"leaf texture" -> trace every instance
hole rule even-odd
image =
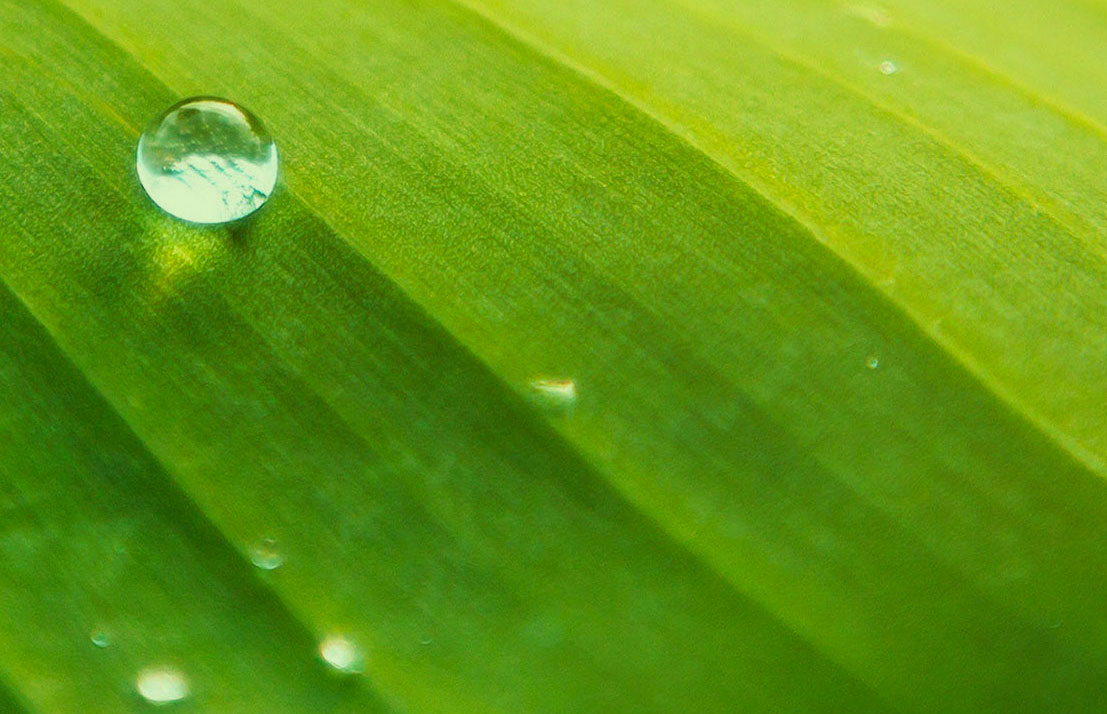
[[[1101,535],[1107,504],[1105,205],[1107,150],[1101,90],[1048,79],[1073,65],[1068,53],[1091,52],[1099,25],[1042,29],[1043,46],[1014,55],[996,38],[1030,31],[1010,17],[994,26],[939,3],[892,2],[880,8],[805,0],[769,6],[732,0],[531,3],[526,0],[167,4],[138,0],[0,1],[0,436],[0,679],[28,712],[116,712],[140,705],[133,681],[141,667],[166,663],[188,674],[193,693],[181,710],[233,712],[933,712],[1095,711],[1107,665],[1107,611],[1097,590],[1107,566]],[[226,228],[194,228],[159,214],[135,182],[132,156],[140,127],[177,98],[197,94],[230,96],[265,119],[282,149],[283,187],[257,216]],[[366,653],[364,674],[328,673],[315,648],[330,633],[346,636]],[[277,541],[286,563],[268,573],[250,565],[251,549],[268,537]],[[572,379],[574,403],[552,403],[535,381]],[[1089,5],[1025,3],[1049,15],[1090,13]]]

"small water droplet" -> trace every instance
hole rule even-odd
[[[871,370],[875,370],[880,366],[880,362],[879,357],[872,355],[867,358],[865,363],[867,368]]]
[[[885,60],[880,63],[879,68],[880,72],[885,75],[890,75],[894,74],[898,71],[898,67],[892,60]]]
[[[111,638],[107,633],[101,630],[91,632],[90,639],[94,646],[101,649],[109,647],[111,644]]]
[[[343,673],[354,673],[361,672],[363,667],[363,656],[359,648],[345,637],[335,635],[328,636],[320,643],[319,650],[320,655],[325,662],[333,668]]]
[[[571,379],[536,379],[529,384],[539,397],[549,405],[563,408],[572,406],[576,401],[578,394],[576,382]]]
[[[136,687],[140,695],[149,702],[156,704],[166,704],[184,699],[189,693],[189,686],[186,678],[180,671],[167,667],[155,667],[142,670],[139,674],[136,683]]]
[[[280,567],[285,561],[284,555],[280,552],[274,539],[270,538],[265,538],[256,546],[251,551],[250,558],[253,565],[263,570],[270,571]]]
[[[211,97],[196,97],[179,102],[168,109],[145,130],[139,140],[137,152],[137,168],[139,179],[150,198],[165,211],[178,218],[195,223],[218,224],[242,218],[254,212],[267,201],[275,186],[278,172],[278,153],[271,135],[251,112],[227,100]]]
[[[419,644],[423,646],[428,646],[433,642],[433,638],[429,635],[425,635],[420,639]]]

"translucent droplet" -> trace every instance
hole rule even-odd
[[[336,670],[346,673],[356,673],[362,671],[364,662],[362,654],[358,647],[349,640],[341,636],[334,635],[326,637],[320,644],[319,649],[320,655],[325,662]]]
[[[136,687],[140,695],[149,702],[156,704],[165,704],[178,701],[188,696],[189,692],[188,681],[182,673],[174,669],[166,667],[147,668],[138,674]]]
[[[111,643],[110,637],[105,631],[98,630],[91,633],[90,638],[91,641],[94,646],[101,649],[109,647]]]
[[[576,401],[578,395],[576,382],[571,379],[538,379],[531,382],[530,385],[537,395],[542,398],[544,402],[551,406],[566,407],[572,406]]]
[[[285,561],[284,555],[280,552],[274,539],[270,538],[265,538],[255,547],[251,551],[250,557],[252,564],[261,569],[269,571],[280,567]]]
[[[867,357],[865,362],[867,369],[874,370],[878,368],[880,364],[880,361],[878,357],[874,355],[870,355],[872,356]]]
[[[898,66],[893,62],[889,60],[886,60],[880,63],[879,68],[882,74],[887,75],[892,75],[898,71]]]
[[[268,200],[275,186],[278,172],[278,153],[271,135],[251,112],[227,100],[210,97],[198,97],[185,100],[169,108],[149,126],[139,139],[137,154],[137,172],[144,189],[155,203],[173,216],[188,221],[205,224],[222,223],[242,218],[252,213]]]

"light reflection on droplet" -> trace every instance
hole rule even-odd
[[[251,550],[250,557],[252,564],[262,570],[270,571],[274,570],[282,565],[285,561],[284,555],[280,552],[274,539],[270,538],[265,538],[256,546]]]
[[[105,631],[97,630],[90,634],[90,640],[95,647],[102,649],[109,647],[111,644],[111,638]]]
[[[885,60],[880,63],[879,68],[880,72],[885,75],[890,75],[894,74],[898,71],[898,67],[892,60]]]
[[[872,355],[867,358],[865,363],[867,368],[871,370],[876,370],[880,365],[880,359],[876,355]]]
[[[321,642],[319,648],[319,653],[322,659],[331,667],[341,672],[348,673],[354,673],[361,672],[363,667],[363,656],[359,648],[345,637],[334,635],[329,635]]]
[[[189,695],[189,686],[186,678],[180,671],[167,667],[154,667],[142,670],[139,674],[136,681],[136,687],[140,695],[149,702],[155,704],[167,704],[181,700]]]

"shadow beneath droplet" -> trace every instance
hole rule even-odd
[[[242,249],[247,247],[254,232],[258,221],[261,215],[269,207],[268,203],[258,210],[240,219],[218,226],[226,231],[230,238],[232,248]]]
[[[253,243],[253,237],[267,222],[266,217],[274,211],[279,211],[287,199],[282,180],[277,182],[272,193],[265,203],[252,213],[240,219],[224,224],[220,224],[218,228],[225,230],[230,239],[230,250],[244,251],[250,249]]]

